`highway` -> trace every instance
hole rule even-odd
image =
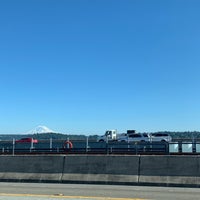
[[[101,185],[79,184],[63,184],[29,183],[16,183],[0,182],[0,200],[43,200],[47,199],[58,200],[94,200],[152,200],[171,200],[169,199],[178,200],[200,200],[200,188],[190,188],[168,187],[158,187],[136,186],[130,186],[108,185]]]

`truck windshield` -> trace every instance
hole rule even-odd
[[[111,135],[112,131],[106,131],[105,135],[107,135],[105,136]]]

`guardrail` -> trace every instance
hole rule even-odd
[[[169,142],[171,143],[163,142],[137,142],[133,143],[133,142],[128,143],[118,142],[108,142],[110,143],[102,142],[100,143],[92,141],[72,141],[73,145],[73,149],[68,145],[64,145],[65,141],[61,140],[50,141],[47,140],[43,141],[39,141],[39,143],[33,144],[27,143],[19,144],[12,141],[0,141],[0,154],[6,155],[25,154],[114,154],[143,155],[154,155],[159,154],[157,155],[184,154],[200,154],[200,142]]]

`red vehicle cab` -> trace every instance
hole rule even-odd
[[[32,143],[30,142],[34,143],[38,143],[38,140],[37,139],[29,138],[20,138],[22,139],[16,140],[16,143]]]

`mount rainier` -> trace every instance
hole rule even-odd
[[[30,134],[43,133],[54,133],[56,132],[52,130],[45,126],[37,126],[37,127],[27,132],[26,134]]]

